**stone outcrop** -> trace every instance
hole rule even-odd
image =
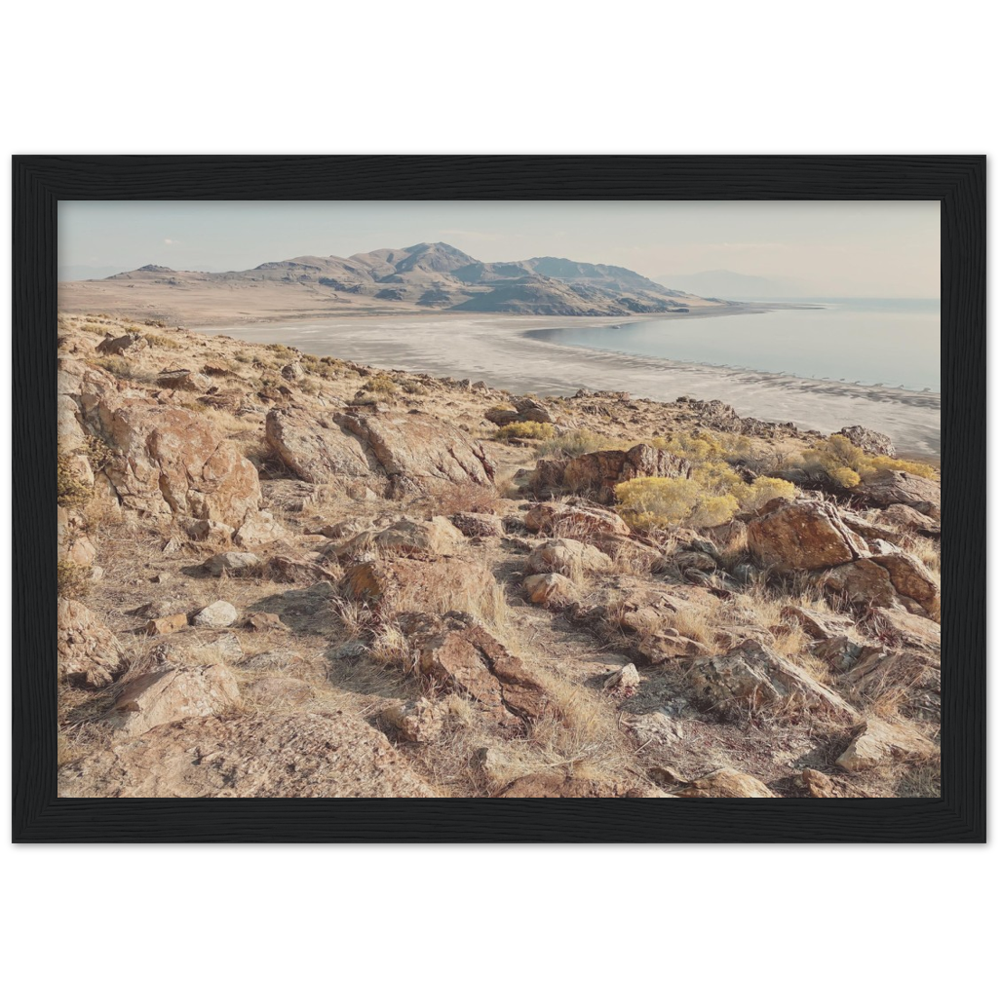
[[[936,753],[936,746],[914,730],[875,719],[868,719],[855,730],[848,748],[837,759],[837,765],[846,771],[853,772],[874,768],[892,759],[904,758],[914,760],[928,759]]]
[[[887,508],[896,504],[907,506],[940,521],[941,492],[939,484],[931,480],[905,472],[892,470],[881,470],[863,477],[863,481],[850,490],[866,507]]]
[[[260,568],[262,564],[261,558],[251,552],[229,551],[214,555],[204,562],[202,568],[213,577],[220,577],[224,574],[231,576],[247,575]]]
[[[157,726],[190,717],[214,715],[237,704],[240,697],[236,679],[231,670],[221,664],[213,666],[170,670],[142,675],[127,683],[116,700],[109,717],[110,724],[120,736],[137,736]]]
[[[265,428],[266,441],[286,466],[307,482],[322,483],[341,477],[367,476],[384,482],[383,489],[394,491],[405,488],[429,489],[449,483],[472,483],[487,485],[493,481],[494,471],[481,446],[458,428],[427,414],[407,413],[368,414],[353,410],[339,411],[287,407],[269,411]]]
[[[896,451],[889,436],[859,425],[854,425],[840,429],[839,434],[856,446],[873,455],[895,457]]]
[[[398,611],[459,610],[478,605],[489,598],[497,584],[493,575],[481,564],[455,558],[434,562],[403,558],[381,558],[355,564],[347,568],[339,585],[341,594],[349,600],[368,604],[389,601]]]
[[[546,502],[534,505],[525,515],[525,527],[530,531],[562,537],[585,538],[595,535],[630,535],[630,530],[621,517],[612,511],[603,508]]]
[[[857,713],[840,695],[817,681],[804,669],[753,640],[747,640],[724,654],[693,659],[688,666],[687,681],[694,696],[726,715],[746,708],[755,709],[800,705],[810,710],[830,713],[854,719]]]
[[[435,516],[429,520],[418,521],[407,518],[401,519],[382,531],[373,536],[373,544],[380,550],[410,556],[452,556],[466,548],[465,536],[445,517]]]
[[[783,572],[823,569],[848,563],[870,554],[867,543],[843,523],[835,505],[821,501],[807,501],[791,502],[779,499],[770,501],[763,509],[762,515],[749,522],[747,532],[749,549],[760,562]]]
[[[105,470],[121,501],[125,506],[156,513],[174,513],[237,525],[258,508],[261,496],[256,469],[236,448],[232,442],[220,438],[210,421],[186,409],[152,405],[142,400],[101,400],[100,421],[105,440],[115,453]]]
[[[523,582],[524,589],[529,599],[532,603],[554,608],[564,607],[576,600],[577,596],[576,588],[572,580],[559,573],[543,573],[526,576]]]
[[[442,705],[422,697],[415,701],[394,703],[382,711],[382,719],[393,727],[399,739],[415,743],[427,743],[432,742],[441,736],[446,715]]]
[[[86,606],[74,600],[62,599],[58,601],[57,624],[57,655],[60,678],[96,690],[105,687],[124,671],[125,665],[122,661],[121,647],[114,635]]]
[[[574,579],[579,579],[589,573],[609,572],[612,567],[611,559],[595,547],[572,538],[557,538],[540,545],[533,550],[527,561],[527,567],[531,574],[557,574]]]

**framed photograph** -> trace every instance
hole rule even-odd
[[[985,160],[982,156],[23,156],[14,158],[14,720],[14,839],[21,842],[226,841],[323,842],[983,842],[985,835]]]

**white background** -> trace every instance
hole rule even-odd
[[[995,6],[976,0],[931,4],[913,0],[848,0],[814,4],[796,0],[497,0],[308,0],[292,3],[204,0],[22,3],[5,5],[2,132],[6,142],[141,143],[630,143],[838,143],[989,142],[997,137],[997,114],[986,98],[997,83],[992,75]]]
[[[675,1000],[939,1000],[981,997],[995,990],[996,884],[994,859],[758,857],[476,858],[169,858],[121,855],[6,860],[2,942],[7,996],[106,1000],[113,996],[142,1000],[296,1000],[314,997],[425,1000]]]

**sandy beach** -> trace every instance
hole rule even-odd
[[[515,392],[566,395],[581,389],[627,391],[634,396],[669,401],[682,395],[727,401],[743,415],[771,421],[791,421],[801,427],[831,434],[846,425],[861,424],[889,434],[902,454],[938,456],[940,448],[940,394],[797,377],[721,366],[672,361],[543,342],[525,336],[527,331],[560,326],[608,326],[608,317],[582,319],[465,314],[461,315],[352,317],[220,327],[195,326],[205,334],[223,334],[256,343],[286,343],[311,354],[330,355],[380,367],[477,380]],[[697,318],[676,316],[678,323]]]

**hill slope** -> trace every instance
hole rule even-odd
[[[60,306],[65,309],[106,311],[192,322],[221,317],[263,319],[354,312],[419,311],[465,311],[522,315],[607,316],[684,311],[720,304],[665,287],[637,273],[621,267],[540,256],[525,261],[485,263],[446,243],[422,243],[400,249],[386,248],[345,257],[306,256],[264,263],[250,270],[217,273],[180,271],[152,264],[96,281],[64,283],[60,287]]]

